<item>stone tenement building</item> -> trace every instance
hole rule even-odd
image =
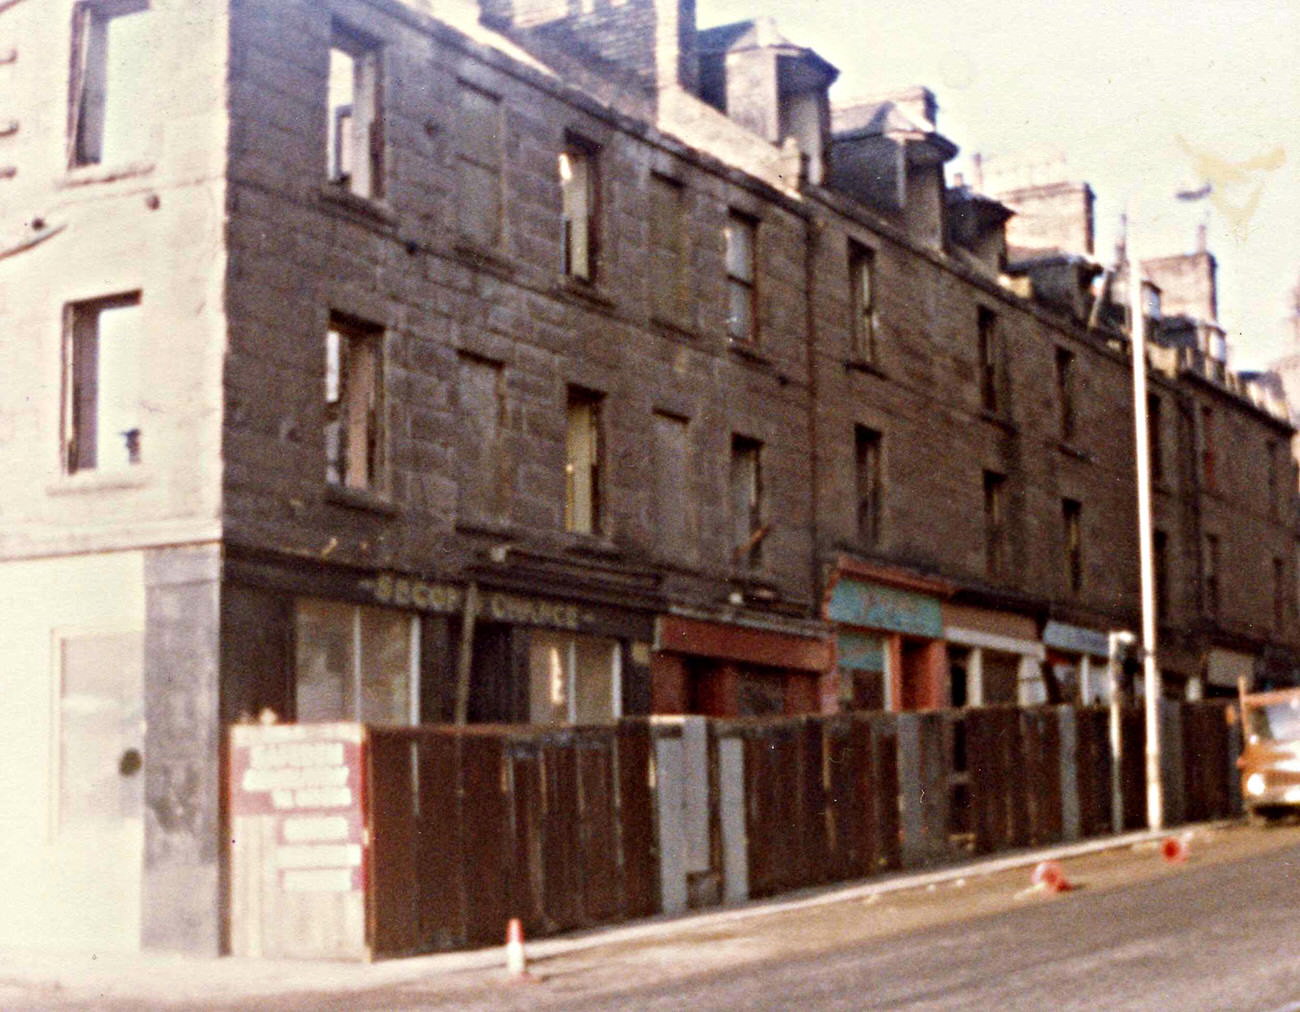
[[[1069,182],[994,197],[944,180],[956,147],[937,131],[935,98],[923,88],[831,109],[834,68],[763,21],[697,31],[691,0],[596,0],[576,15],[560,0],[409,0],[11,0],[0,5],[1,382],[0,621],[7,701],[0,719],[2,940],[221,950],[225,928],[220,792],[223,727],[269,707],[286,720],[595,722],[644,713],[747,714],[1102,699],[1106,632],[1139,621],[1129,345],[1092,255],[1091,191]],[[1290,423],[1223,367],[1213,301],[1213,259],[1205,252],[1148,265],[1149,282],[1181,315],[1160,318],[1150,386],[1163,670],[1171,693],[1223,690],[1240,674],[1289,675],[1297,652],[1296,530]]]

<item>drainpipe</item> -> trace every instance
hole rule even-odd
[[[824,600],[819,556],[820,468],[820,446],[818,416],[818,381],[816,303],[816,274],[815,255],[820,233],[824,227],[811,212],[805,221],[804,282],[808,413],[810,488],[809,506],[810,572],[814,594],[814,601],[820,618],[820,603]],[[832,657],[835,656],[835,643],[832,639]]]

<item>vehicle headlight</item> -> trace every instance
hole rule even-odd
[[[1252,774],[1246,779],[1245,786],[1246,792],[1253,796],[1258,796],[1264,793],[1266,786],[1266,781],[1263,774],[1257,772]]]

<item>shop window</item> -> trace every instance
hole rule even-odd
[[[379,199],[383,194],[383,140],[381,96],[381,75],[382,51],[378,44],[336,25],[329,55],[327,164],[329,180],[357,196]]]
[[[1006,476],[990,471],[985,471],[983,477],[983,496],[985,539],[985,560],[987,573],[992,576],[1002,575],[1005,567],[1006,533]]]
[[[574,140],[559,156],[559,176],[561,185],[563,236],[563,270],[566,275],[587,281],[593,280],[596,272],[598,225],[598,164],[595,148]]]
[[[984,705],[1014,704],[1018,703],[1020,658],[1018,654],[1004,653],[992,650],[983,650],[981,660],[982,697]]]
[[[851,295],[851,326],[852,358],[858,361],[872,363],[876,362],[876,268],[874,251],[851,241],[849,254]]]
[[[981,306],[977,312],[978,361],[981,405],[984,410],[995,413],[1003,409],[1001,383],[1001,359],[1000,336],[997,323],[997,316],[993,311]]]
[[[502,364],[463,353],[459,361],[459,382],[456,389],[460,408],[459,451],[456,461],[457,473],[458,519],[463,522],[507,520],[512,484],[512,460],[507,450],[505,436],[506,403],[505,376]]]
[[[1075,437],[1075,356],[1071,351],[1058,347],[1055,353],[1055,367],[1060,433],[1062,440],[1069,442]]]
[[[460,183],[460,198],[458,202],[458,221],[460,233],[471,242],[486,247],[498,246],[502,236],[503,203],[502,184],[503,144],[503,118],[500,98],[460,83],[456,136],[457,152],[457,177]]]
[[[756,250],[757,224],[752,218],[733,211],[729,215],[725,230],[726,265],[728,300],[727,333],[733,340],[752,342],[757,338],[756,304]]]
[[[1082,513],[1082,506],[1080,502],[1065,498],[1062,502],[1062,517],[1065,554],[1064,561],[1068,588],[1071,593],[1078,594],[1082,589],[1083,578]]]
[[[1207,534],[1205,538],[1204,567],[1204,603],[1206,615],[1217,618],[1220,608],[1220,540],[1217,535]]]
[[[415,617],[400,611],[315,599],[298,599],[295,610],[296,720],[300,722],[345,721],[404,725],[417,723],[418,626]]]
[[[602,507],[600,492],[601,432],[600,420],[602,403],[601,395],[577,388],[570,388],[566,410],[565,508],[565,531],[588,535],[601,533]]]
[[[687,229],[686,194],[683,186],[674,180],[655,175],[650,178],[649,244],[651,260],[651,290],[653,313],[659,319],[679,325],[686,325],[690,313],[689,238]]]
[[[333,316],[327,333],[325,347],[325,418],[326,478],[330,484],[352,489],[382,492],[384,457],[383,334],[380,328]]]
[[[657,411],[653,417],[653,440],[654,535],[657,552],[661,558],[688,564],[696,560],[696,497],[691,493],[694,470],[690,465],[690,424],[688,420]]]
[[[742,568],[755,569],[761,565],[763,540],[767,532],[763,516],[762,444],[756,440],[737,435],[732,438],[730,469],[730,487],[733,552],[733,561]]]
[[[530,701],[529,720],[535,724],[589,724],[613,721],[621,715],[621,669],[619,643],[611,639],[536,630],[529,632]]]
[[[865,545],[875,545],[879,542],[882,505],[882,474],[881,459],[882,435],[876,430],[860,425],[855,427],[855,479],[858,540]]]
[[[134,294],[72,304],[67,311],[64,363],[64,458],[66,472],[122,469],[141,463],[143,450],[141,382],[143,339],[140,323],[140,295]]]
[[[143,112],[153,91],[145,70],[151,65],[149,57],[149,19],[136,16],[149,10],[148,0],[102,0],[78,4],[74,16],[72,86],[70,117],[70,163],[73,167],[126,162],[145,154],[150,124]]]

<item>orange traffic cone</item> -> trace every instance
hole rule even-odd
[[[1165,862],[1173,864],[1185,862],[1189,853],[1186,841],[1183,837],[1167,837],[1162,840],[1160,847],[1160,853]]]
[[[524,944],[524,934],[521,918],[512,918],[508,921],[506,941],[506,971],[512,982],[530,982],[536,979],[527,971],[527,959]]]
[[[1053,861],[1044,861],[1035,866],[1031,876],[1031,882],[1033,886],[1041,890],[1053,893],[1059,893],[1069,891],[1074,888],[1065,875],[1059,864]]]

